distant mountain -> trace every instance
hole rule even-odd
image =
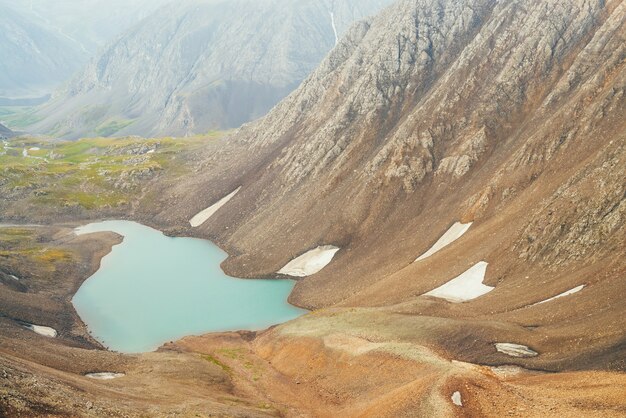
[[[102,47],[124,31],[152,13],[158,8],[173,0],[30,0],[26,1],[0,0],[30,19],[54,31],[63,37],[79,46],[87,59],[97,54]]]
[[[216,129],[232,128],[263,115],[274,105],[292,91],[319,63],[353,22],[378,11],[392,0],[193,0],[164,7],[136,26],[112,44],[47,105],[39,111],[44,120],[30,129],[69,138],[90,135],[132,134],[149,135],[184,135]]]
[[[41,25],[24,15],[15,11],[5,3],[0,2],[0,74],[0,97],[40,96],[51,91],[57,85],[68,78],[85,63],[86,58],[77,44],[46,27]]]
[[[10,138],[16,135],[15,134],[15,133],[6,127],[4,125],[0,124],[0,139],[6,138]]]
[[[56,90],[61,83],[68,81],[73,74],[87,63],[108,42],[170,0],[84,0],[79,2],[72,0],[36,0],[22,1],[0,0],[0,92],[0,98],[10,99],[27,97],[31,98],[44,96]]]

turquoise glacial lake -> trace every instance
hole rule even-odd
[[[111,231],[123,236],[124,240],[102,259],[100,269],[83,284],[73,299],[73,305],[93,336],[111,350],[127,353],[151,352],[164,343],[186,336],[213,332],[237,330],[258,330],[296,318],[306,312],[287,303],[287,299],[295,283],[290,280],[245,280],[229,277],[219,267],[228,255],[210,241],[192,238],[171,238],[156,230],[130,221],[106,221],[77,228],[77,234]]]

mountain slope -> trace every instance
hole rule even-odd
[[[391,0],[339,0],[335,1],[317,0],[298,1],[288,0],[245,0],[225,1],[194,0],[165,7],[138,25],[112,44],[70,83],[69,87],[40,111],[46,120],[33,126],[32,131],[51,132],[69,138],[87,135],[120,134],[160,135],[202,133],[212,129],[232,128],[266,113],[270,108],[294,89],[318,64],[352,22],[377,11]]]
[[[626,97],[626,5],[619,0],[606,3],[468,0],[461,2],[404,0],[352,29],[303,85],[260,121],[243,127],[225,142],[206,150],[205,163],[197,168],[197,175],[178,187],[164,190],[159,198],[170,207],[158,214],[146,207],[148,223],[185,224],[195,214],[242,186],[238,194],[193,234],[214,238],[232,254],[223,267],[237,277],[266,277],[274,274],[293,258],[322,244],[342,248],[327,268],[298,282],[290,300],[305,307],[346,306],[391,306],[410,315],[436,317],[432,343],[469,362],[503,361],[493,351],[493,341],[511,341],[537,346],[543,355],[521,361],[532,368],[624,367],[623,304],[626,247],[625,218]],[[489,263],[484,283],[496,289],[482,297],[460,305],[421,296],[483,261]],[[456,221],[474,222],[468,234],[427,260],[413,263]],[[582,284],[586,288],[569,300],[531,306]]]
[[[44,26],[40,25],[33,20],[15,11],[7,4],[0,2],[0,54],[3,58],[0,62],[0,97],[16,97],[32,95],[43,95],[48,93],[86,62],[86,58],[81,53],[77,45]]]
[[[15,134],[15,133],[6,127],[4,125],[0,124],[0,138],[9,138],[14,136]]]
[[[151,14],[159,7],[171,1],[169,0],[83,0],[78,2],[74,0],[34,0],[19,2],[8,0],[0,0],[0,3],[5,2],[23,15],[56,33],[67,40],[77,45],[87,60],[96,55],[100,49],[117,37],[124,31]]]
[[[44,97],[57,89],[88,62],[108,42],[170,0],[92,0],[77,2],[73,0],[34,0],[26,2],[17,2],[9,0],[0,0],[0,26],[3,30],[0,36],[0,55],[4,58],[0,64],[0,98]]]

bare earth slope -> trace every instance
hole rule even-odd
[[[178,203],[156,217],[156,223],[182,223],[239,187],[239,193],[194,233],[216,239],[233,255],[224,265],[229,273],[241,277],[272,276],[294,257],[323,244],[342,248],[327,268],[299,282],[290,300],[299,305],[315,308],[339,304],[346,306],[396,306],[403,312],[467,321],[456,338],[442,333],[441,344],[468,360],[503,357],[492,353],[494,340],[514,337],[536,346],[546,354],[524,362],[550,368],[594,366],[624,368],[624,304],[619,301],[625,290],[625,174],[626,6],[623,2],[544,1],[538,2],[471,0],[462,2],[401,1],[351,30],[310,78],[266,117],[237,131],[219,151],[207,150],[206,161],[184,184],[164,192],[163,199]],[[485,296],[460,305],[420,296],[456,277],[480,261],[489,263],[484,283],[496,288]],[[414,263],[455,221],[475,222],[462,238],[427,259]],[[529,306],[581,285],[586,289],[564,300]],[[469,333],[483,336],[471,347],[464,345]],[[443,330],[453,326],[441,319]]]

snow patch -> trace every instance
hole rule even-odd
[[[335,45],[337,45],[339,40],[338,32],[336,26],[336,25],[334,17],[334,13],[331,11],[329,11],[331,19],[331,23],[335,38]]]
[[[481,261],[457,277],[443,285],[423,295],[430,296],[444,299],[456,303],[468,301],[479,297],[492,291],[495,287],[487,286],[482,283],[485,277],[488,262]]]
[[[97,380],[111,380],[123,377],[126,375],[124,373],[102,372],[99,373],[90,373],[85,375],[86,377]]]
[[[558,295],[540,302],[536,303],[530,306],[534,306],[549,302],[554,300],[560,298],[574,294],[579,292],[585,288],[585,285],[582,285],[575,288],[562,293]]]
[[[332,245],[328,245],[324,246],[320,246],[301,255],[291,261],[281,269],[278,273],[291,276],[300,277],[304,277],[312,275],[320,271],[330,263],[340,248]]]
[[[49,161],[45,158],[41,157],[31,156],[29,153],[29,151],[37,151],[41,149],[37,147],[32,147],[34,148],[26,149],[28,148],[23,148],[22,152],[22,156],[26,158],[30,158],[40,160],[47,162]]]
[[[200,212],[192,218],[189,222],[192,227],[197,227],[203,224],[212,216],[223,206],[227,203],[240,191],[241,186],[234,191],[230,194],[220,200],[208,208]]]
[[[454,405],[461,407],[463,406],[461,393],[458,391],[457,391],[452,394],[451,398]]]
[[[419,261],[431,256],[443,248],[457,240],[461,237],[468,231],[472,224],[472,223],[463,224],[457,221],[454,225],[453,224],[430,249],[414,261]]]
[[[26,328],[29,329],[39,335],[40,335],[51,338],[56,338],[58,334],[56,330],[52,328],[48,327],[30,324],[26,324]]]
[[[14,275],[9,274],[9,277],[13,279],[14,280],[19,281],[20,279]]]
[[[539,355],[538,353],[530,349],[529,347],[522,345],[510,343],[496,343],[495,346],[497,351],[508,355],[513,357],[524,358],[535,357]]]

